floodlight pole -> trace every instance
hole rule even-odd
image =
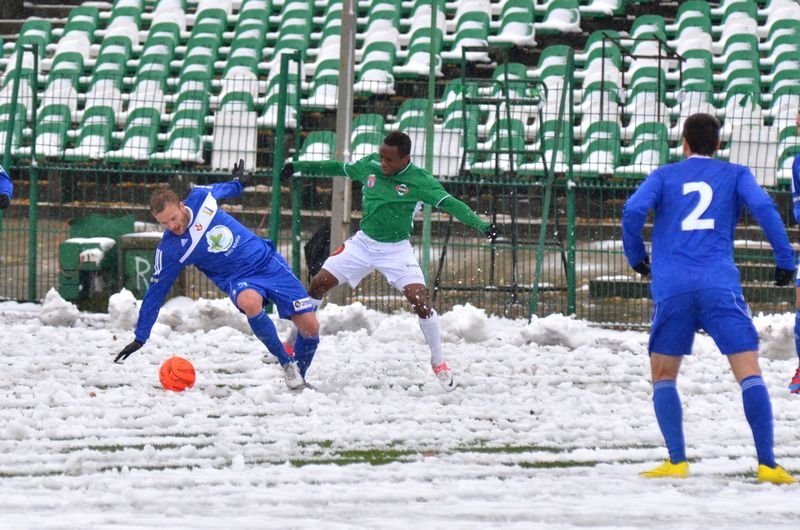
[[[336,120],[336,134],[335,159],[344,162],[350,161],[351,134],[352,129],[354,69],[354,51],[355,47],[356,21],[354,0],[343,0],[340,53],[340,73],[338,83],[338,104]],[[333,179],[331,214],[331,230],[330,247],[331,253],[342,244],[349,234],[351,214],[351,180],[345,177]],[[345,291],[337,288],[328,295],[330,301],[341,305],[345,300]]]

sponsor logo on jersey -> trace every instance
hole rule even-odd
[[[229,228],[223,225],[217,225],[207,231],[205,235],[208,246],[208,252],[213,253],[218,253],[227,251],[233,243],[233,234]]]
[[[367,186],[368,188],[372,188],[375,186],[376,180],[376,176],[374,175],[369,175],[367,181]]]
[[[214,215],[215,212],[210,208],[207,206],[203,206],[202,208],[202,212],[208,215]]]
[[[301,299],[293,301],[293,304],[295,311],[299,311],[311,308],[313,307],[310,297],[306,297]]]
[[[203,225],[199,223],[196,223],[194,226],[195,231],[199,232],[203,230]]]
[[[409,189],[407,185],[405,184],[400,184],[396,186],[396,190],[398,194],[398,195],[402,196],[408,193]]]

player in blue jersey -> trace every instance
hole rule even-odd
[[[734,376],[741,385],[745,415],[753,434],[758,458],[758,481],[790,484],[795,479],[775,462],[773,446],[773,419],[770,398],[761,374],[758,358],[758,336],[742,291],[739,272],[733,261],[733,239],[736,226],[745,205],[761,226],[775,253],[775,285],[789,285],[794,274],[794,253],[774,201],[761,189],[748,167],[712,159],[719,146],[719,121],[709,114],[694,114],[686,120],[683,131],[683,161],[661,167],[649,175],[625,204],[622,219],[624,253],[633,269],[646,277],[652,272],[653,310],[649,346],[655,415],[669,452],[669,459],[642,476],[684,478],[689,474],[683,431],[682,408],[676,381],[683,356],[690,355],[696,330],[705,329],[728,360]],[[655,212],[652,230],[652,269],[641,233],[651,209]]]
[[[250,175],[243,171],[243,160],[234,168],[232,181],[194,188],[183,202],[172,190],[161,189],[153,193],[150,200],[150,211],[165,230],[155,253],[154,272],[141,306],[135,332],[135,339],[116,356],[115,362],[121,362],[144,345],[157,318],[161,306],[170,288],[184,267],[193,265],[213,281],[247,317],[254,334],[279,361],[284,370],[287,386],[293,390],[305,386],[304,377],[319,344],[319,325],[309,296],[284,259],[275,249],[272,243],[257,236],[218,206],[220,200],[239,196]],[[263,308],[268,301],[274,303],[281,318],[291,319],[299,331],[294,344],[294,359],[287,354],[272,322]]]
[[[0,209],[5,209],[9,207],[11,198],[13,197],[13,185],[7,172],[0,165]]]
[[[793,162],[792,169],[792,188],[793,212],[795,220],[800,224],[800,154],[797,154]],[[800,360],[800,278],[796,278],[796,307],[794,331],[796,352]],[[800,394],[800,363],[793,377],[790,382],[789,387],[791,393]],[[800,135],[800,110],[799,108],[796,116],[797,134]]]

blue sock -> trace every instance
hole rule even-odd
[[[301,374],[305,378],[306,372],[310,366],[318,346],[320,340],[318,335],[311,337],[306,337],[299,333],[298,332],[294,345],[294,356]]]
[[[267,348],[270,352],[277,357],[281,365],[291,362],[290,358],[286,352],[276,330],[275,326],[270,319],[266,312],[262,311],[256,317],[248,318],[248,322],[255,335]]]
[[[795,343],[796,353],[800,359],[800,309],[797,309],[795,313],[794,337]]]
[[[771,404],[768,392],[762,377],[755,375],[741,380],[742,396],[745,414],[752,431],[759,463],[775,468],[773,418]]]
[[[685,445],[683,429],[682,407],[675,380],[661,380],[653,384],[653,400],[656,417],[668,450],[670,460],[673,464],[686,461]]]

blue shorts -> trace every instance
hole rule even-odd
[[[238,295],[244,290],[251,289],[257,291],[266,302],[274,303],[277,308],[280,318],[289,319],[295,315],[314,311],[315,309],[307,292],[301,282],[293,273],[285,259],[279,253],[275,253],[257,274],[242,278],[230,284],[228,293],[235,306]]]
[[[690,355],[696,330],[704,330],[711,336],[722,353],[726,355],[749,351],[758,351],[758,335],[752,320],[751,314],[742,294],[728,289],[718,289],[714,288],[686,293],[668,298],[655,304],[653,310],[649,343],[649,351],[661,354],[678,356]]]

